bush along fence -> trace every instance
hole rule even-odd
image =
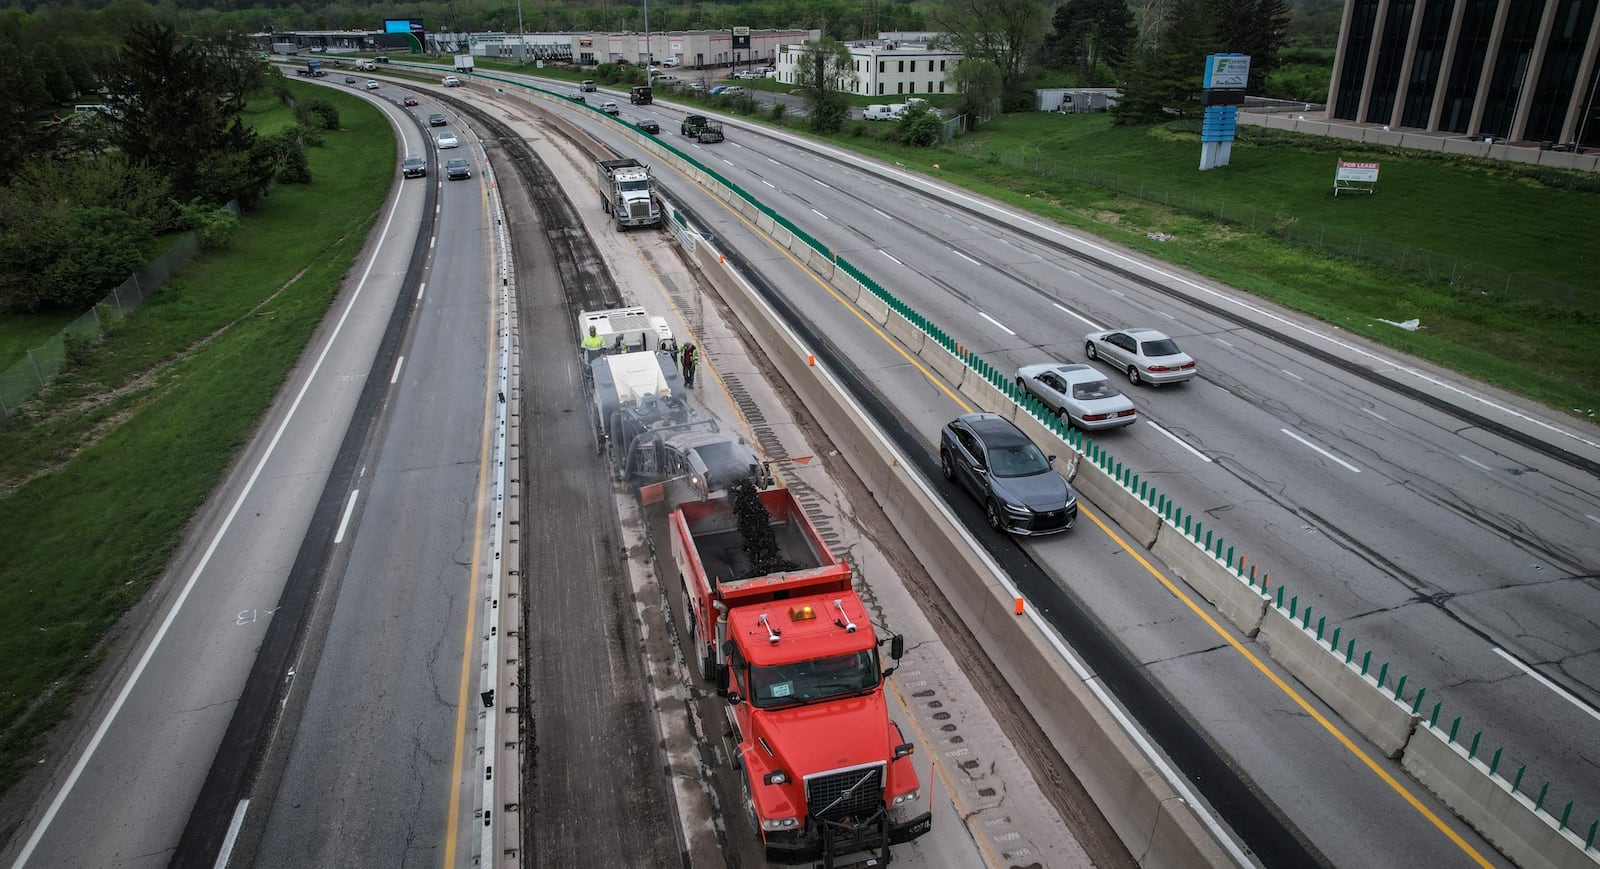
[[[181,235],[169,249],[115,288],[89,311],[74,320],[44,343],[28,351],[22,359],[0,372],[0,419],[9,418],[21,404],[34,396],[65,368],[76,349],[98,340],[123,318],[144,304],[149,297],[172,279],[203,247],[197,232],[192,230]],[[238,202],[229,202],[226,207],[236,215],[240,212]]]
[[[1216,528],[1211,528],[1093,440],[1052,413],[1003,373],[768,205],[679,149],[653,136],[637,134],[636,145],[667,160],[755,224],[841,292],[980,408],[1007,416],[1035,438],[1057,439],[1078,457],[1072,477],[1080,492],[1199,592],[1248,637],[1255,638],[1283,666],[1344,719],[1516,863],[1523,866],[1600,867],[1600,818],[1580,830],[1572,825],[1573,802],[1569,801],[1555,814],[1547,804],[1548,781],[1533,795],[1523,766],[1507,781],[1502,747],[1486,763],[1480,758],[1484,733],[1476,732],[1464,745],[1459,716],[1441,729],[1442,700],[1428,705],[1427,689],[1408,684],[1408,679],[1318,614],[1283,582],[1230,546]],[[496,76],[477,75],[568,106],[562,95]]]

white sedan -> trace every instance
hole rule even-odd
[[[365,88],[369,90],[375,90],[380,88],[380,83],[375,80],[367,80],[365,83]]]
[[[456,135],[452,132],[445,132],[437,137],[436,142],[438,148],[443,149],[458,148],[460,143]]]
[[[1131,425],[1137,420],[1138,414],[1131,400],[1114,386],[1097,370],[1085,364],[1045,363],[1023,366],[1017,370],[1016,382],[1058,416],[1067,418],[1073,426],[1085,430],[1096,430]]]
[[[1085,353],[1090,360],[1101,360],[1126,373],[1131,383],[1156,385],[1193,379],[1197,373],[1195,360],[1180,350],[1175,342],[1163,333],[1146,327],[1130,329],[1099,331],[1088,334],[1085,340]]]

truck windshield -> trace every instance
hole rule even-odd
[[[624,191],[649,191],[650,187],[650,182],[646,180],[637,180],[635,181],[624,181],[619,184],[620,189]]]
[[[768,667],[751,667],[749,671],[750,700],[758,708],[769,708],[816,701],[835,696],[855,693],[875,687],[881,681],[876,648],[848,654]]]

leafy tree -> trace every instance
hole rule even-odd
[[[1110,113],[1117,124],[1133,124],[1199,116],[1201,111],[1200,96],[1205,55],[1216,51],[1215,21],[1206,0],[1178,0],[1168,5],[1166,23],[1160,33],[1140,51],[1126,74],[1122,97]]]
[[[1290,11],[1287,0],[1209,0],[1220,40],[1215,50],[1251,55],[1248,91],[1259,94],[1267,78],[1280,64],[1279,50],[1284,46],[1289,33]]]
[[[993,62],[972,58],[965,58],[958,62],[949,75],[953,88],[963,96],[959,109],[966,119],[965,123],[966,129],[974,129],[982,122],[1000,113],[1003,86],[1001,72]]]
[[[256,149],[262,153],[262,159],[271,161],[274,180],[280,183],[309,183],[311,179],[305,148],[305,127],[290,126],[269,137],[258,139]]]
[[[1000,71],[1002,93],[1005,98],[1031,105],[1031,95],[1024,92],[1032,74],[1031,66],[1036,60],[1043,41],[1046,19],[1042,0],[946,0],[946,4],[933,17],[934,24],[946,32],[941,41],[959,51],[967,58],[990,62]]]
[[[808,107],[810,127],[817,132],[828,133],[839,131],[849,116],[849,104],[846,93],[857,77],[849,47],[831,37],[825,36],[819,40],[808,41],[796,66],[796,83]]]
[[[924,103],[915,103],[908,106],[903,112],[891,134],[891,139],[913,147],[931,147],[939,144],[943,123],[943,118]]]
[[[255,148],[256,134],[241,121],[242,104],[229,89],[227,53],[208,45],[183,39],[174,27],[161,24],[136,24],[128,34],[116,68],[129,96],[119,128],[118,144],[133,159],[157,168],[171,179],[174,195],[182,202],[198,197],[219,204],[235,198],[248,207],[263,195],[272,179],[272,159]]]
[[[1079,81],[1085,85],[1093,82],[1102,62],[1116,66],[1124,60],[1137,34],[1132,12],[1125,0],[1069,0],[1058,8],[1052,20],[1054,32],[1045,41],[1045,53],[1077,68]]]

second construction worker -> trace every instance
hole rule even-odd
[[[693,388],[694,386],[698,355],[696,346],[692,343],[686,342],[681,349],[681,367],[686,388]]]

